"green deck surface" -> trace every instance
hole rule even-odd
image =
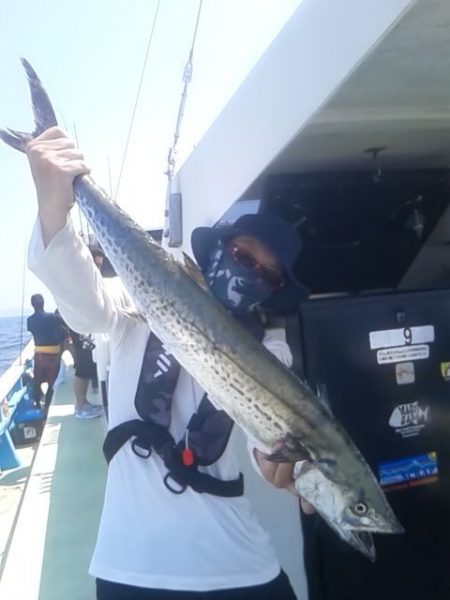
[[[0,584],[0,600],[90,600],[95,598],[95,582],[88,574],[89,563],[94,547],[103,500],[106,477],[106,465],[101,449],[107,422],[103,417],[90,420],[79,420],[74,417],[73,369],[69,369],[66,381],[57,388],[42,437],[29,473],[26,468],[18,470],[3,480],[6,497],[2,501],[10,504],[8,520],[11,536],[7,530],[3,537],[11,542],[6,545]],[[28,477],[23,496],[17,498],[19,477]],[[99,396],[91,394],[90,401],[99,402]],[[6,487],[7,482],[16,489],[10,491]]]
[[[95,597],[95,587],[93,579],[88,575],[88,568],[95,542],[103,499],[106,477],[106,464],[102,454],[101,447],[105,429],[105,422],[103,418],[88,420],[78,420],[71,414],[55,416],[57,406],[73,405],[73,390],[71,377],[59,387],[55,395],[54,406],[47,423],[60,425],[56,464],[52,479],[48,482],[51,487],[51,497],[39,595],[39,600],[58,600],[65,598],[72,600],[87,600]]]

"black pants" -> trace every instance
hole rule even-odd
[[[270,582],[265,584],[256,586],[223,590],[200,592],[148,589],[120,584],[97,579],[97,600],[297,600],[286,574],[282,570],[280,575]]]

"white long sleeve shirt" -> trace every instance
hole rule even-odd
[[[260,585],[278,576],[280,567],[267,533],[259,523],[246,497],[226,498],[197,493],[188,487],[180,496],[172,493],[164,486],[165,466],[155,453],[148,459],[141,459],[132,452],[130,444],[126,444],[114,457],[109,466],[104,502],[96,545],[89,572],[97,578],[140,587],[193,591],[201,591]],[[28,266],[50,289],[64,319],[71,328],[82,333],[105,333],[109,335],[111,356],[109,388],[109,428],[138,417],[134,404],[134,400],[149,332],[148,327],[125,314],[117,300],[112,300],[86,246],[75,232],[70,222],[57,234],[45,249],[39,221],[34,230],[29,249]],[[182,369],[173,396],[170,432],[176,441],[180,439],[192,414],[196,411],[204,392],[186,371]],[[224,480],[236,479],[239,474],[238,460],[234,453],[233,434],[221,459],[203,471]],[[265,335],[264,344],[285,363],[290,364],[291,356],[282,330],[271,330]]]

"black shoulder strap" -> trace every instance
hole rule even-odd
[[[163,461],[168,471],[164,479],[164,484],[171,492],[179,494],[184,492],[188,486],[198,493],[205,493],[222,497],[235,497],[242,496],[244,491],[243,476],[240,472],[238,479],[225,481],[199,471],[197,464],[187,465],[183,464],[180,451],[178,450],[173,438],[167,429],[150,422],[137,419],[119,424],[108,432],[103,447],[103,451],[108,464],[121,447],[130,439],[134,438],[132,442],[132,451],[141,458],[149,458],[153,449]]]

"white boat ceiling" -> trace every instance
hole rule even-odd
[[[340,86],[307,124],[267,168],[268,172],[289,172],[363,168],[370,167],[370,155],[365,151],[369,148],[385,148],[379,156],[383,167],[422,168],[450,166],[450,2],[446,0],[420,0],[386,35],[378,45]]]
[[[378,157],[382,168],[427,168],[448,167],[450,161],[450,1],[444,0],[304,0],[286,25],[261,58],[176,175],[172,191],[182,193],[183,215],[183,249],[189,251],[190,231],[200,223],[211,224],[216,223],[237,199],[257,199],[260,195],[268,174],[368,170],[374,167],[369,148],[385,148]]]

